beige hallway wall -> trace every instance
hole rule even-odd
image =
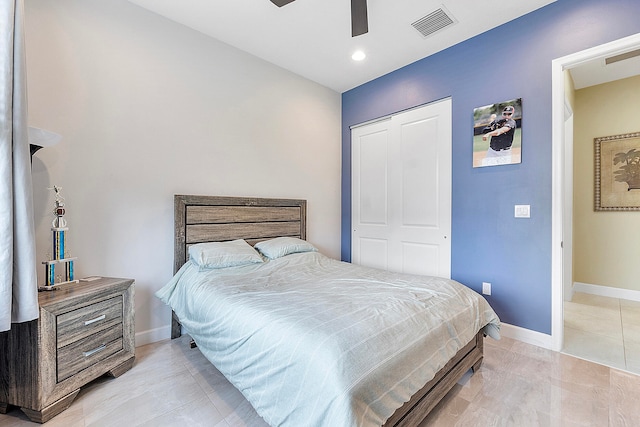
[[[640,212],[594,212],[594,138],[640,131],[640,76],[617,81],[578,90],[575,94],[574,123],[574,217],[573,225],[574,239],[574,281],[584,283],[640,291],[640,264],[638,260],[640,253]]]

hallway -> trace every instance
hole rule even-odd
[[[574,356],[638,374],[640,374],[640,302],[583,293],[575,293],[571,302],[564,301],[564,343],[563,352]]]

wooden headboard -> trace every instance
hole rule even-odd
[[[287,236],[306,239],[306,200],[294,199],[250,198],[238,197],[186,195],[174,195],[175,242],[174,247],[174,275],[188,259],[188,249],[191,244],[244,239],[252,245],[260,241],[276,237]],[[180,324],[176,316],[172,313],[172,339],[180,335]]]

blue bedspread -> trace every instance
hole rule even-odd
[[[203,271],[189,261],[156,295],[174,310],[186,331],[196,342],[200,350],[243,394],[261,416],[272,426],[379,426],[441,369],[448,360],[483,328],[488,335],[499,339],[499,319],[483,297],[457,282],[443,278],[398,274],[337,261],[315,252],[290,255],[261,264]]]

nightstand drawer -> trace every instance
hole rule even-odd
[[[116,297],[75,310],[64,314],[57,317],[57,348],[63,347],[97,332],[108,328],[118,323],[122,323],[123,308],[122,297]]]
[[[58,383],[86,368],[94,365],[109,356],[119,351],[123,348],[123,328],[121,322],[105,330],[96,333],[66,346],[58,349],[57,362],[57,371]]]

